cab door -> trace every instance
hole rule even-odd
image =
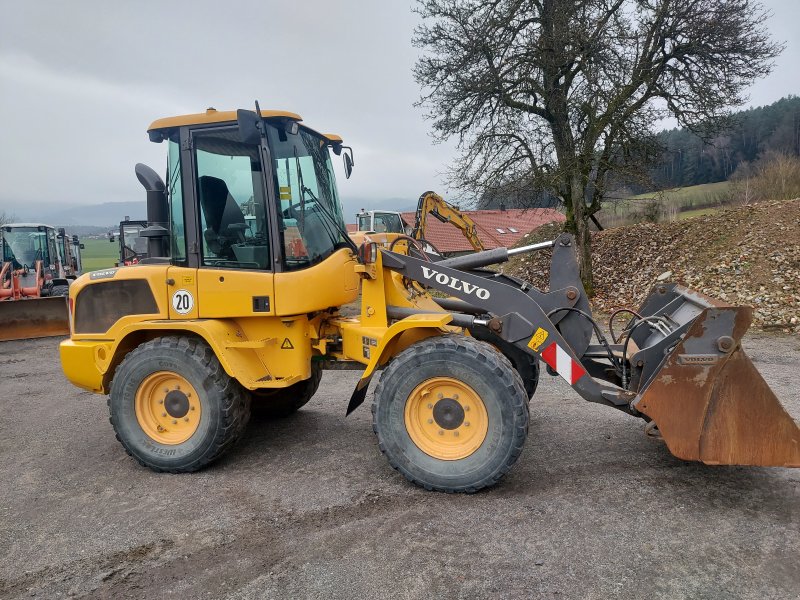
[[[260,148],[256,145],[240,143],[237,129],[228,127],[193,132],[191,144],[195,174],[195,194],[199,227],[200,264],[197,273],[197,292],[200,299],[199,318],[236,318],[274,315],[274,251],[270,233],[270,223]]]

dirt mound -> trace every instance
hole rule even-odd
[[[800,332],[800,199],[786,201],[774,201],[727,209],[715,214],[665,224],[641,224],[604,231],[593,235],[593,265],[596,295],[592,302],[596,312],[607,313],[620,306],[638,306],[653,285],[660,280],[677,282],[734,305],[754,306],[754,326]],[[515,259],[505,270],[546,289],[549,258],[545,252]],[[536,230],[521,240],[519,246],[557,235],[557,228],[549,227]]]

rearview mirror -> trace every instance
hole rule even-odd
[[[353,157],[352,148],[344,147],[344,151],[343,158],[345,174],[347,179],[349,179],[352,173],[354,165],[354,161]]]

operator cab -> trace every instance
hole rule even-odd
[[[329,149],[342,153],[341,137],[318,133],[300,124],[301,118],[294,113],[261,110],[261,119],[249,112],[263,130],[256,138],[241,129],[236,113],[209,110],[204,114],[162,119],[152,124],[149,130],[151,141],[168,141],[169,152],[166,193],[169,202],[169,253],[173,263],[193,267],[264,270],[277,272],[304,269],[320,262],[339,249],[349,247]],[[352,155],[346,155],[346,172],[352,168]]]
[[[56,233],[54,228],[43,224],[31,223],[18,223],[2,226],[3,248],[3,262],[11,262],[14,269],[35,269],[37,262],[41,261],[42,269],[49,272],[50,279],[60,271],[61,263],[57,246]]]

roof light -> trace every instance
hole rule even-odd
[[[496,231],[501,234],[505,234],[506,232],[505,230],[500,228],[496,228]]]
[[[518,230],[512,227],[509,227],[508,230],[513,233],[518,233]]]

